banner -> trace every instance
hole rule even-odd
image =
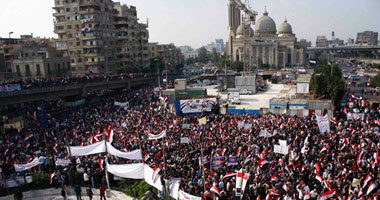
[[[288,154],[288,148],[287,146],[275,145],[274,146],[274,153],[276,153],[286,155]]]
[[[145,182],[152,186],[156,188],[157,190],[162,191],[162,187],[163,187],[161,183],[161,175],[156,175],[159,177],[153,179],[154,170],[147,165],[144,165],[144,174],[143,172]]]
[[[102,141],[91,145],[85,146],[70,146],[69,148],[71,156],[82,156],[95,154],[102,153],[106,152],[106,148],[105,141]]]
[[[210,98],[206,99],[198,99],[184,100],[180,100],[180,109],[184,115],[185,114],[194,113],[211,112],[214,105],[215,106],[217,103],[217,99],[215,98]]]
[[[144,165],[143,163],[131,164],[121,164],[123,165],[109,164],[107,161],[106,163],[108,172],[120,177],[124,178],[135,179],[144,179]]]
[[[67,166],[72,163],[71,162],[70,160],[62,159],[58,159],[55,161],[55,165],[58,166]]]
[[[5,180],[0,180],[0,187],[4,188],[8,188],[17,187],[25,184],[25,180],[23,176],[15,176],[17,177],[10,178],[6,180],[6,185],[4,181]]]
[[[274,136],[266,130],[261,130],[259,134],[259,137],[265,137],[266,138]]]
[[[347,120],[364,120],[364,113],[347,113]]]
[[[221,156],[217,157],[212,157],[211,162],[211,167],[212,169],[221,168],[223,165],[225,161],[225,157]]]
[[[187,137],[181,137],[181,144],[188,144],[189,142],[189,138]]]
[[[329,119],[328,115],[323,116],[325,117],[320,116],[316,116],[317,118],[318,126],[321,134],[324,134],[327,130],[328,134],[330,132],[330,128]]]
[[[123,107],[127,107],[128,106],[128,102],[121,102],[115,101],[114,104],[116,106]]]
[[[169,189],[169,193],[170,197],[175,198],[173,199],[178,199],[180,186],[180,178],[171,178],[170,181]]]
[[[148,136],[148,140],[155,140],[160,139],[166,137],[166,130],[165,130],[160,133],[161,134],[156,135],[149,133]]]
[[[118,150],[111,145],[112,144],[108,142],[106,143],[107,147],[107,152],[112,155],[115,156],[127,159],[134,160],[141,160],[142,158],[141,154],[141,150],[140,149],[129,152],[123,152]]]
[[[40,164],[39,159],[37,156],[36,158],[34,158],[31,162],[24,164],[14,164],[15,171],[18,172],[27,170],[32,168]]]
[[[21,90],[21,88],[20,84],[6,84],[1,86],[0,84],[0,92],[13,91]]]
[[[185,191],[181,190],[179,192],[178,200],[202,200],[202,198],[200,197],[194,196],[184,192]]]
[[[238,157],[236,156],[229,156],[228,159],[228,165],[230,166],[234,165],[238,165]]]

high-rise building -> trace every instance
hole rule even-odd
[[[352,38],[348,38],[347,42],[347,46],[352,46],[355,42],[356,41]]]
[[[122,72],[127,67],[133,66],[142,67],[147,66],[148,51],[147,47],[148,39],[147,26],[138,23],[137,13],[136,8],[132,6],[128,7],[114,2],[111,0],[55,0],[54,27],[54,31],[58,36],[56,43],[57,50],[66,50],[69,55],[73,74],[104,73],[115,73]],[[146,55],[145,59],[140,57],[144,57]]]
[[[327,47],[329,46],[329,42],[326,37],[327,36],[317,36],[316,41],[316,47]]]
[[[178,48],[173,44],[167,44],[149,43],[149,54],[151,59],[162,59],[165,65],[165,69],[175,69],[176,66],[183,63],[183,55],[180,49]]]
[[[117,11],[116,22],[115,26],[117,30],[117,56],[119,63],[119,72],[125,72],[134,67],[143,68],[149,67],[149,58],[148,43],[149,33],[147,29],[148,25],[146,24],[138,23],[137,12],[136,7],[132,6],[122,5],[118,2],[113,6]]]
[[[357,38],[355,43],[358,44],[374,45],[378,45],[378,32],[368,31],[363,31],[365,32],[357,33]]]

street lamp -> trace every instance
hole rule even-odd
[[[9,32],[9,40],[11,37],[11,35],[15,32]]]

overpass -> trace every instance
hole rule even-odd
[[[103,81],[88,83],[74,83],[70,85],[62,86],[45,87],[41,88],[19,90],[19,91],[4,92],[0,93],[0,105],[8,105],[41,100],[45,100],[57,98],[61,97],[76,96],[80,96],[85,97],[92,92],[103,90],[124,89],[129,89],[143,85],[158,85],[157,80],[158,82],[158,77],[146,77],[142,78],[136,78],[123,80]],[[170,80],[180,77],[179,75],[172,75],[167,77]],[[160,81],[162,84],[162,76]]]
[[[335,54],[339,57],[348,57],[346,58],[353,57],[364,57],[376,59],[380,59],[380,46],[336,46],[334,47],[311,47],[307,48],[307,52],[311,57],[312,58],[317,54],[322,54],[320,55],[327,54]]]

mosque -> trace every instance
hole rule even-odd
[[[230,55],[233,61],[241,61],[252,67],[258,67],[259,63],[268,64],[273,68],[296,67],[304,66],[306,61],[306,51],[307,45],[306,41],[298,41],[292,29],[292,26],[285,20],[279,27],[278,32],[276,28],[276,24],[265,9],[263,15],[256,22],[254,31],[249,23],[242,23],[242,19],[240,15],[240,10],[229,7],[229,41],[227,45],[227,54]]]

